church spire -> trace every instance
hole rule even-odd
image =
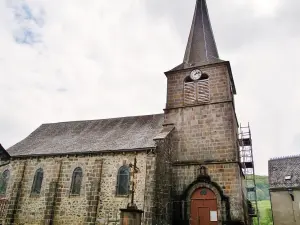
[[[189,37],[184,58],[184,63],[189,65],[198,64],[204,64],[212,62],[218,61],[219,57],[211,25],[210,21],[207,7],[206,0],[197,0],[194,16]]]
[[[219,62],[221,61],[218,54],[217,48],[214,37],[210,21],[207,7],[206,0],[197,0],[192,24],[188,41],[183,62],[182,64],[173,69],[174,70],[183,69],[196,66]]]

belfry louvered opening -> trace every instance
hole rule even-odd
[[[199,104],[203,103],[207,103],[210,101],[209,82],[209,76],[206,74],[202,74],[202,75],[199,79],[194,81],[189,77],[186,78],[184,84],[184,101],[185,105]]]

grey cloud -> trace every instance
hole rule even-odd
[[[244,124],[249,121],[252,128],[256,169],[261,174],[267,174],[267,160],[272,157],[281,155],[292,154],[300,143],[297,138],[291,143],[291,136],[298,131],[294,128],[300,126],[300,119],[295,115],[300,112],[300,108],[294,103],[299,92],[297,83],[299,79],[294,72],[297,65],[296,57],[299,51],[300,35],[299,18],[300,2],[296,0],[282,0],[274,15],[258,15],[248,4],[239,4],[229,0],[207,0],[213,29],[221,58],[231,61],[237,89],[237,113],[240,123]],[[182,42],[186,43],[189,29],[191,24],[195,1],[165,0],[163,4],[158,0],[146,1],[146,5],[152,17],[168,18],[176,27]]]
[[[148,15],[149,15],[154,18],[162,18],[166,17],[172,21],[177,30],[179,35],[185,40],[183,41],[187,41],[188,35],[192,20],[193,12],[195,5],[195,1],[167,0],[162,1],[158,0],[144,0],[146,11],[147,9]]]
[[[299,24],[300,16],[299,11],[300,13],[300,1],[296,0],[287,0],[283,1],[281,6],[278,11],[276,17],[276,21],[279,26],[278,29],[282,29],[281,32],[285,32],[286,35],[290,34],[291,35],[295,35],[299,36],[300,34],[300,28]]]
[[[293,146],[295,151],[299,151],[300,149],[300,133],[299,133],[295,135],[293,139]]]
[[[275,17],[270,17],[256,16],[254,10],[242,4],[237,4],[233,1],[215,0],[207,0],[211,20],[217,43],[220,49],[227,52],[232,52],[236,49],[253,42],[260,41],[273,40],[276,36],[291,33],[295,35],[299,35],[300,27],[297,25],[300,18],[299,19],[300,2],[296,0],[289,0],[282,2],[282,7],[280,7],[276,13]],[[184,42],[186,42],[192,18],[192,14],[194,9],[195,1],[167,0],[163,1],[157,0],[153,0],[149,1],[145,0],[146,8],[153,17],[167,17],[172,20],[177,29],[179,34]]]
[[[5,61],[0,61],[1,70],[6,72],[4,79],[0,79],[1,102],[0,121],[0,141],[7,147],[19,141],[43,123],[76,120],[94,119],[123,116],[157,113],[161,113],[165,105],[166,89],[166,80],[163,72],[179,64],[182,59],[189,32],[196,0],[144,0],[143,8],[133,0],[130,7],[123,0],[119,0],[117,7],[111,7],[111,3],[105,0],[98,0],[82,5],[75,1],[70,5],[58,0],[54,2],[42,2],[43,8],[47,9],[43,34],[46,49],[37,49],[43,53],[38,55],[34,49],[11,43],[6,32],[10,23],[2,23],[4,13],[0,14],[1,46],[6,47],[0,56]],[[297,25],[299,4],[297,0],[281,0],[281,6],[273,16],[256,16],[252,8],[241,4],[235,4],[233,0],[207,0],[219,52],[223,59],[231,61],[238,93],[236,97],[237,115],[241,123],[251,122],[257,172],[266,175],[268,158],[292,153],[298,148],[297,136],[300,125],[299,87],[300,79],[296,72],[298,67],[297,55],[300,50],[299,29]],[[106,12],[101,18],[98,12],[97,5]],[[84,16],[84,22],[77,14]],[[1,12],[6,10],[0,7]]]
[[[66,88],[57,88],[56,91],[59,92],[64,93],[62,92],[67,92],[69,90]]]

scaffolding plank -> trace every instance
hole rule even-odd
[[[247,187],[247,191],[250,192],[255,192],[255,187]]]
[[[252,147],[252,143],[250,127],[249,122],[247,127],[244,127],[240,126],[240,132],[238,141],[239,141],[240,152],[241,160],[241,164],[243,169],[243,173],[245,174],[246,181],[245,185],[247,192],[248,201],[250,202],[250,207],[248,207],[248,211],[249,217],[254,218],[253,220],[257,221],[257,224],[260,224],[260,217],[257,202],[256,185],[255,180],[254,167],[253,156]]]
[[[240,146],[251,146],[252,144],[252,142],[250,138],[241,138],[243,139],[239,139],[239,142]]]
[[[254,166],[253,162],[243,162],[244,168],[253,168]]]

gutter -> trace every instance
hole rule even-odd
[[[289,191],[286,189],[300,190],[300,186],[295,186],[297,187],[281,187],[273,188],[269,188],[269,192],[284,191]]]
[[[157,147],[147,147],[145,148],[127,149],[106,150],[101,151],[81,152],[60,153],[44,154],[32,154],[28,153],[28,155],[14,155],[10,157],[13,159],[25,158],[42,157],[52,157],[67,156],[65,157],[71,156],[82,155],[86,156],[91,155],[100,155],[109,153],[113,153],[116,154],[116,153],[120,154],[124,153],[145,152],[150,151],[156,148]]]

